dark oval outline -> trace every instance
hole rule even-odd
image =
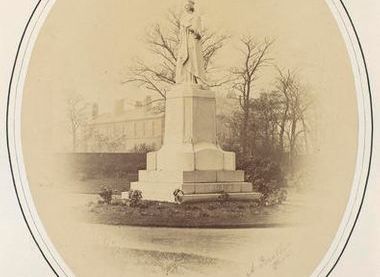
[[[330,276],[330,275],[340,260],[350,240],[357,223],[359,217],[361,213],[366,194],[371,170],[373,151],[374,126],[373,119],[373,99],[368,68],[363,49],[359,36],[352,19],[343,1],[344,0],[339,0],[346,14],[353,29],[359,47],[365,70],[369,95],[370,108],[371,122],[371,129],[370,152],[368,170],[363,194],[359,208],[354,223],[341,252],[332,267],[327,274],[326,277]],[[16,185],[12,165],[9,140],[9,105],[11,90],[16,66],[23,40],[32,18],[34,15],[42,0],[38,0],[38,1],[29,18],[24,28],[17,50],[13,65],[11,77],[9,82],[6,113],[6,136],[8,157],[13,184],[20,209],[24,220],[33,240],[37,246],[41,254],[56,276],[60,277],[42,250],[34,235],[26,218],[20,199]]]

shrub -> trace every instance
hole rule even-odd
[[[245,172],[247,181],[251,182],[258,191],[263,194],[264,201],[270,197],[278,195],[279,198],[277,202],[282,202],[285,194],[285,189],[286,181],[285,176],[278,163],[266,158],[248,158],[240,161],[240,166]]]
[[[176,189],[173,193],[175,200],[176,203],[181,203],[183,199],[184,193],[182,190],[178,189]]]
[[[140,205],[143,197],[142,195],[142,191],[138,190],[130,190],[129,193],[130,206],[132,207],[136,207]]]
[[[218,196],[218,200],[222,202],[225,202],[229,200],[230,199],[230,195],[226,192],[224,192]]]
[[[145,154],[149,152],[155,151],[156,149],[156,148],[155,144],[150,144],[143,143],[135,145],[133,149],[132,150],[133,153]]]
[[[102,199],[104,203],[109,204],[111,203],[112,199],[113,192],[112,189],[105,187],[104,187],[100,193],[99,194],[99,195]]]

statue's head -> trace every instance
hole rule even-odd
[[[195,2],[192,0],[187,0],[185,4],[185,10],[188,12],[194,12],[195,8]]]

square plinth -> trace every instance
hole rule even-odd
[[[185,183],[214,183],[237,182],[244,182],[244,171],[239,170],[233,171],[220,170],[220,171],[213,170],[197,171],[168,171],[164,170],[160,171],[140,170],[139,173],[139,182],[162,183],[170,183],[174,182]]]

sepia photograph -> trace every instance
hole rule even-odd
[[[353,200],[362,198],[362,187],[356,184],[364,178],[358,169],[360,162],[366,163],[368,141],[361,143],[369,129],[363,129],[362,102],[357,77],[354,51],[329,1],[221,0],[114,0],[108,1],[72,0],[56,0],[48,9],[36,35],[25,71],[20,104],[20,127],[19,172],[25,171],[25,191],[36,225],[50,252],[67,271],[67,276],[290,276],[325,276],[339,251],[336,242],[344,243],[341,233],[349,232],[345,219],[355,212]]]

